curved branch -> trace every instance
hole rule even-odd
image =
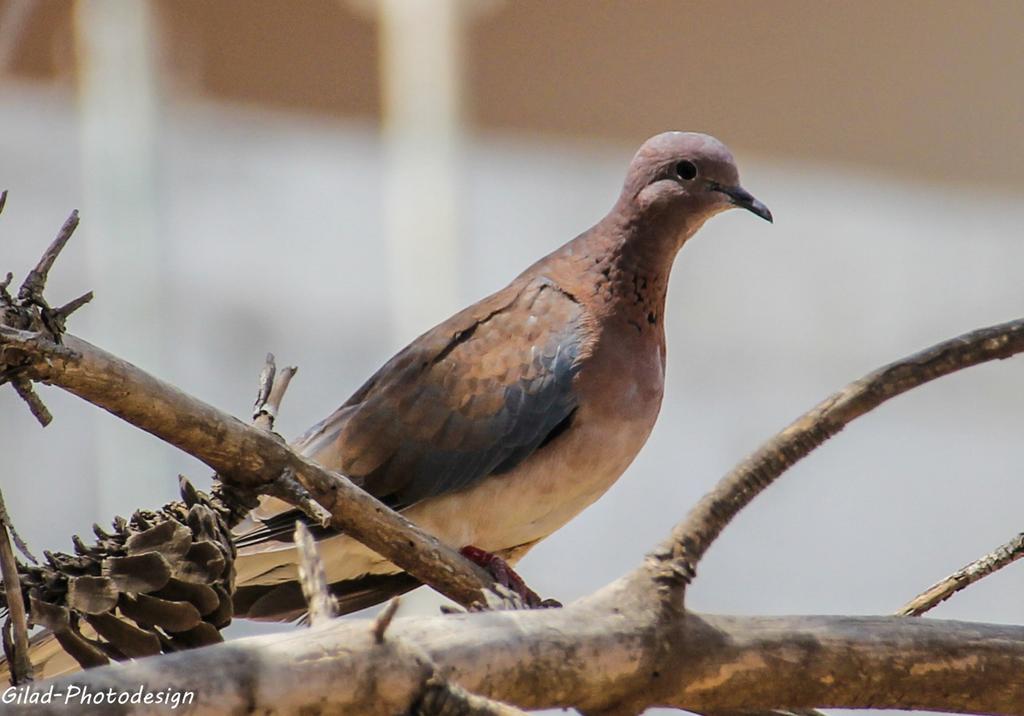
[[[474,613],[455,616],[394,620],[385,642],[377,643],[366,621],[340,620],[300,632],[243,639],[199,650],[90,670],[55,682],[57,692],[75,686],[95,692],[108,689],[194,690],[193,715],[267,709],[267,713],[294,713],[306,708],[368,715],[403,713],[422,696],[430,679],[439,673],[468,691],[525,708],[576,707],[587,713],[636,713],[649,706],[672,706],[702,713],[803,707],[904,708],[1024,715],[1024,627],[882,617],[732,617],[688,615],[678,623],[654,630],[651,611],[640,617],[605,600],[558,610]],[[659,662],[657,641],[668,640],[673,646]]]
[[[679,589],[693,579],[697,564],[720,533],[739,512],[789,468],[857,418],[897,395],[948,374],[988,361],[1007,358],[1024,351],[1024,318],[1013,321],[973,331],[943,342],[876,370],[829,397],[781,431],[719,481],[715,488],[697,503],[684,520],[675,527],[668,541],[649,557],[648,564],[658,582]]]

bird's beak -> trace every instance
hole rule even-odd
[[[731,202],[736,206],[746,209],[756,215],[772,224],[773,218],[771,213],[767,206],[762,203],[741,187],[737,186],[735,187],[717,187],[717,190],[728,196]]]

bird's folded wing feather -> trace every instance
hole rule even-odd
[[[419,337],[372,376],[343,406],[300,438],[293,447],[325,466],[342,473],[391,507],[401,510],[426,499],[465,489],[483,479],[509,471],[564,428],[572,418],[577,402],[573,383],[582,354],[588,350],[585,314],[574,298],[544,278],[520,281],[463,311]],[[277,500],[266,500],[236,532],[241,555],[289,543],[296,516],[292,508]]]

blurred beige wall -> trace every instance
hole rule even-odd
[[[1024,3],[979,0],[968,4],[930,0],[839,2],[792,0],[730,2],[543,0],[466,0],[473,9],[465,63],[470,117],[477,128],[635,141],[664,128],[706,129],[745,149],[789,158],[840,161],[903,175],[989,186],[1024,186]],[[334,116],[375,118],[379,115],[378,42],[369,0],[312,0],[289,4],[260,0],[159,0],[158,5],[165,33],[165,61],[182,89],[209,97]],[[71,68],[69,3],[37,2],[12,65],[18,75],[37,78],[68,76]],[[1,0],[0,12],[19,0]]]

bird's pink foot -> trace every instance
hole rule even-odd
[[[537,593],[530,589],[525,582],[505,560],[496,555],[474,546],[470,545],[460,549],[460,554],[484,569],[499,583],[517,594],[528,608],[560,607],[561,603],[551,599],[542,599]]]

